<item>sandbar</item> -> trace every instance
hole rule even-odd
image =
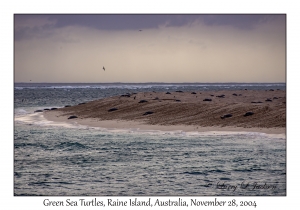
[[[217,131],[258,132],[272,134],[286,134],[286,91],[282,90],[224,90],[220,91],[194,91],[151,92],[127,93],[123,95],[114,96],[83,103],[77,105],[42,112],[44,116],[48,121],[74,123],[95,127],[122,129],[130,129],[151,130],[172,131],[179,130],[187,132],[198,132]],[[244,116],[248,112],[254,113],[252,115]],[[71,119],[67,119],[71,116],[76,116],[77,118]]]

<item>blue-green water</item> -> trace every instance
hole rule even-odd
[[[100,196],[112,195],[117,196],[190,196],[243,195],[286,195],[286,142],[285,135],[269,135],[261,133],[223,133],[217,132],[197,133],[176,131],[172,132],[128,130],[109,130],[102,128],[93,128],[84,126],[56,124],[45,120],[40,113],[34,113],[34,110],[54,107],[61,107],[68,104],[73,105],[83,102],[110,96],[123,94],[128,92],[151,91],[171,91],[180,90],[184,91],[234,89],[285,89],[285,84],[115,84],[15,84],[14,96],[15,108],[14,147],[14,195],[46,195],[50,196],[73,195],[83,196],[87,195]]]

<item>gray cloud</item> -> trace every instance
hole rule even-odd
[[[16,40],[33,38],[46,36],[49,35],[49,30],[71,26],[76,26],[89,28],[93,28],[99,30],[143,30],[159,28],[160,26],[171,27],[180,27],[192,24],[195,22],[201,22],[206,25],[211,26],[229,26],[241,29],[253,29],[258,24],[275,19],[279,19],[285,22],[285,15],[242,15],[244,14],[236,15],[209,15],[193,14],[155,15],[138,14],[132,15],[121,14],[117,15],[97,14],[86,14],[78,15],[74,14],[62,15],[27,15],[17,14],[14,16],[15,20],[15,38]]]

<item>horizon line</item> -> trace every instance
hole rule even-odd
[[[263,83],[267,84],[282,83],[286,84],[288,82],[14,82],[14,84],[20,83],[27,84],[117,84],[115,83],[120,84],[254,84],[263,84]]]

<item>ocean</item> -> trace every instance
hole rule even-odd
[[[21,196],[286,196],[286,136],[281,134],[267,134],[255,132],[213,132],[151,131],[135,129],[110,129],[89,127],[81,125],[57,123],[48,121],[43,117],[43,113],[34,113],[35,110],[73,105],[102,98],[135,92],[162,91],[174,91],[237,90],[244,89],[253,90],[286,89],[285,83],[207,83],[136,83],[132,84],[118,83],[97,84],[81,83],[14,83],[14,196]]]

